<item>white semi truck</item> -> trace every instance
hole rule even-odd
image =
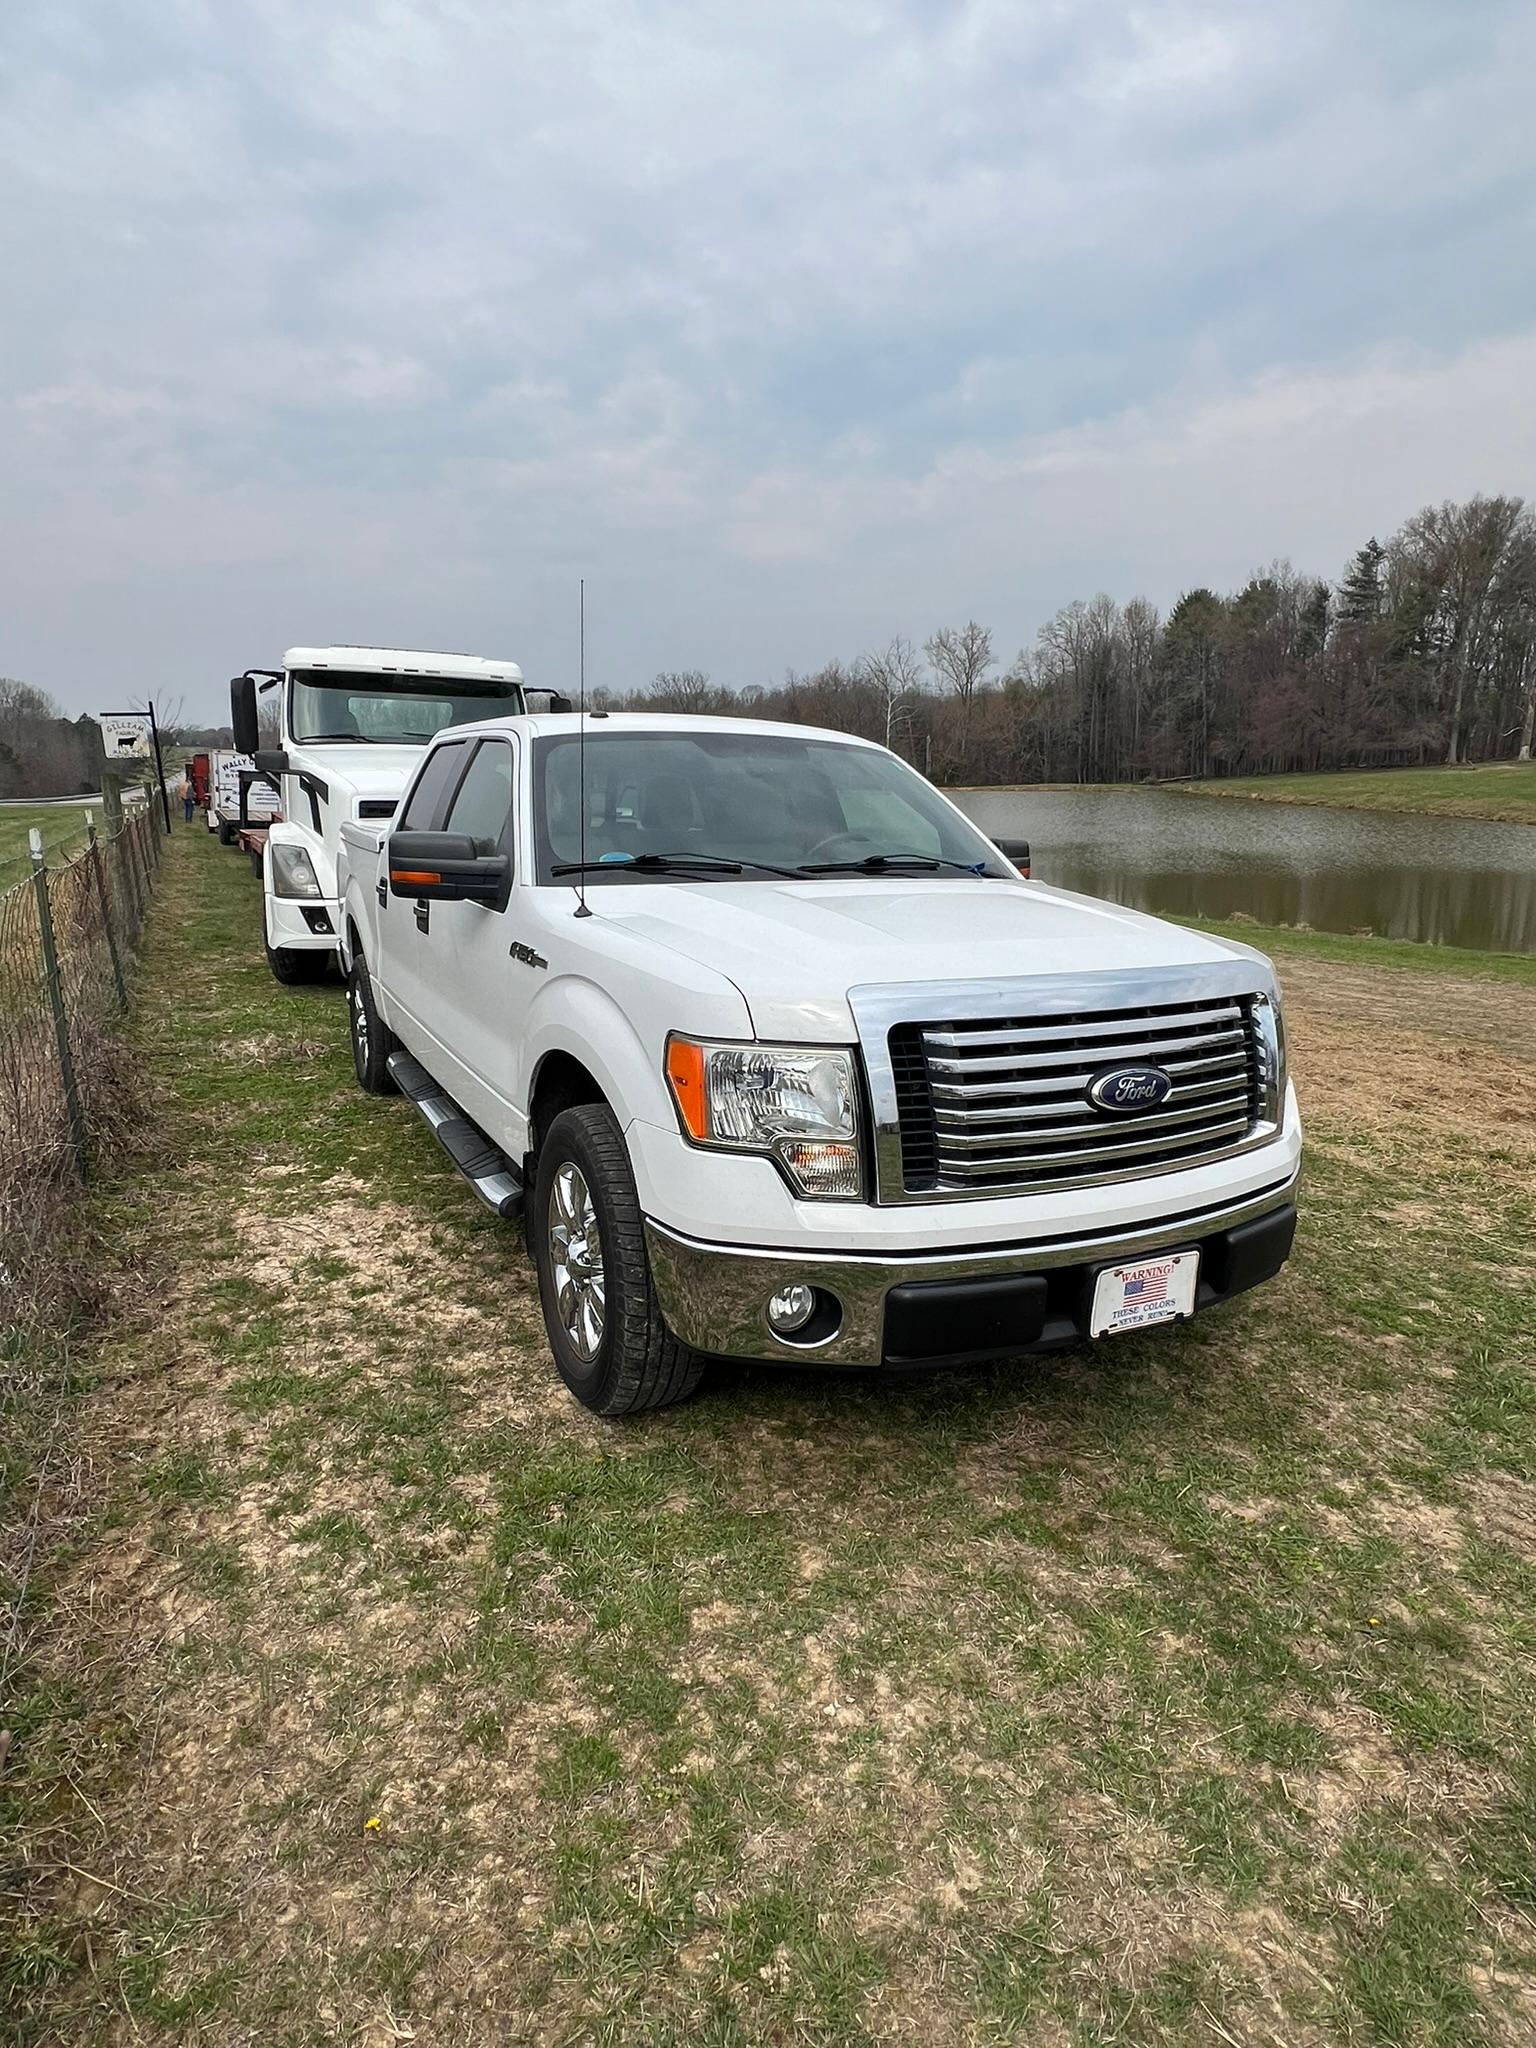
[[[350,816],[340,825],[340,930],[357,1079],[369,1092],[404,1091],[482,1200],[504,1217],[523,1215],[555,1364],[574,1394],[597,1411],[616,1415],[682,1398],[712,1355],[886,1371],[1017,1352],[1148,1328],[1219,1304],[1276,1273],[1292,1246],[1301,1138],[1272,967],[1255,950],[1032,882],[950,802],[886,749],[842,735],[744,720],[618,715],[505,717],[442,732],[419,760],[394,820]]]
[[[283,818],[268,832],[262,870],[263,938],[268,962],[277,981],[288,984],[320,979],[338,954],[339,917],[336,866],[341,823],[347,819],[387,820],[432,739],[446,727],[525,709],[522,674],[515,662],[457,654],[340,645],[289,648],[280,670],[251,669],[231,681],[233,739],[278,792]],[[259,694],[277,692],[276,744],[261,744]]]

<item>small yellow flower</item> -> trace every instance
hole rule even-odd
[[[366,1819],[364,1826],[364,1831],[377,1831],[381,1829],[381,1816],[375,1815]]]
[[[1381,1626],[1379,1618],[1375,1616],[1368,1617],[1368,1625],[1374,1628]]]

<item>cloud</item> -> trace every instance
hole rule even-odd
[[[216,678],[297,638],[413,639],[517,653],[532,673],[564,672],[571,580],[585,568],[606,605],[615,681],[695,662],[744,681],[973,612],[1015,642],[1072,594],[1230,580],[1278,552],[1329,574],[1369,528],[1387,529],[1426,498],[1529,481],[1526,407],[1536,283],[1509,252],[1528,245],[1536,196],[1526,101],[1536,21],[1512,0],[1468,13],[1417,0],[1236,9],[1208,0],[1076,9],[1059,0],[863,0],[853,7],[579,0],[557,12],[502,0],[241,0],[19,1],[0,27],[0,259],[11,286],[0,314],[0,534],[14,595],[0,615],[0,663],[82,704],[133,635],[148,637],[172,687],[213,710]]]

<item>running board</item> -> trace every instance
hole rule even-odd
[[[492,1211],[507,1220],[521,1213],[524,1197],[522,1177],[478,1125],[474,1124],[414,1057],[399,1049],[388,1056],[386,1067],[402,1093],[414,1104],[458,1170]]]

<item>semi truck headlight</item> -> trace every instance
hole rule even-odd
[[[818,1198],[859,1199],[864,1191],[857,1130],[857,1096],[852,1057],[848,1050],[703,1043],[675,1036],[668,1041],[666,1072],[684,1129],[693,1142],[706,1147],[764,1154],[775,1158],[797,1192]]]
[[[322,895],[310,856],[304,848],[286,843],[269,841],[274,894],[280,897],[316,899]]]

